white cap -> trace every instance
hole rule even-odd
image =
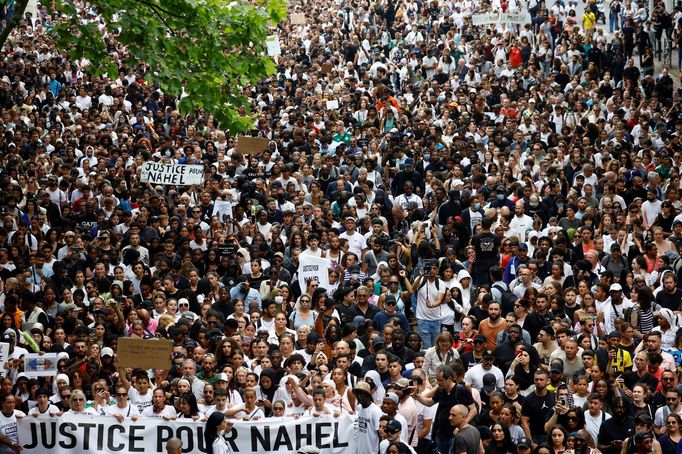
[[[113,349],[109,347],[104,347],[101,351],[100,357],[108,356],[113,357],[114,355]]]
[[[617,283],[612,283],[609,289],[610,293],[612,291],[622,291],[622,289],[621,285]]]

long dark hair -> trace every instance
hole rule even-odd
[[[208,454],[213,454],[213,443],[220,435],[218,432],[220,426],[223,422],[226,416],[222,413],[217,411],[211,414],[208,419],[206,424],[206,428],[204,434],[206,449]]]

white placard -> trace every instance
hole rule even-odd
[[[271,35],[266,38],[266,44],[268,55],[272,57],[276,56],[281,55],[281,47],[278,35]]]
[[[57,376],[57,366],[58,360],[57,353],[48,353],[42,354],[34,353],[30,353],[24,356],[24,372],[27,377],[31,378],[43,376]]]
[[[220,222],[224,222],[224,217],[226,216],[232,218],[232,206],[231,202],[227,201],[219,200],[214,200],[214,206],[213,211],[211,217],[218,216]]]
[[[141,170],[140,182],[147,183],[165,185],[172,185],[183,186],[203,183],[203,166],[199,165],[171,164],[167,164],[152,162],[143,162]]]
[[[320,258],[308,255],[300,254],[299,259],[298,278],[300,287],[302,292],[305,292],[307,287],[307,281],[313,278],[318,279],[320,289],[321,288],[329,289],[329,270],[332,266],[331,259],[327,258]]]
[[[339,101],[337,100],[330,100],[326,102],[326,108],[329,110],[334,110],[339,108]]]
[[[5,369],[5,365],[9,359],[9,350],[10,346],[9,343],[0,343],[0,378],[5,378],[7,375],[7,370]]]

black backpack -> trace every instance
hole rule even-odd
[[[501,297],[499,302],[502,307],[502,313],[505,314],[509,312],[513,312],[514,307],[514,303],[517,301],[518,297],[510,290],[504,288],[498,284],[491,286],[496,289],[501,293]]]

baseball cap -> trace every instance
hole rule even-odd
[[[371,395],[371,391],[370,387],[368,383],[364,381],[358,381],[353,389],[353,393],[357,395],[359,393],[364,392]]]
[[[619,291],[618,292],[622,291],[622,289],[621,285],[617,283],[612,283],[609,289],[609,292]]]
[[[494,356],[494,351],[489,349],[484,351],[482,357],[485,358],[493,358]]]
[[[385,394],[385,398],[387,398],[397,404],[399,403],[399,397],[393,392],[389,392]]]
[[[113,349],[109,347],[106,347],[101,350],[101,352],[100,357],[104,357],[106,356],[113,357],[114,355]]]
[[[221,374],[217,374],[217,378],[216,381],[222,381],[229,382],[228,377],[226,373],[219,373]]]
[[[481,334],[478,334],[474,339],[474,343],[479,342],[483,342],[483,343],[487,342],[487,340],[485,336]]]
[[[392,420],[387,423],[383,431],[389,434],[394,434],[398,433],[402,430],[402,426],[400,422],[396,420]]]
[[[376,347],[378,345],[385,345],[385,339],[382,337],[377,337],[379,338],[375,338],[372,344]]]
[[[492,392],[496,387],[496,383],[497,381],[495,375],[491,373],[487,373],[483,376],[482,380],[483,384],[483,391],[486,392]]]
[[[556,363],[555,363],[550,366],[550,372],[563,372],[563,368],[560,364]]]
[[[517,442],[517,447],[520,448],[531,448],[532,445],[529,439],[524,437],[521,437]]]
[[[392,384],[396,387],[401,388],[407,388],[409,385],[409,380],[406,378],[401,378]]]

